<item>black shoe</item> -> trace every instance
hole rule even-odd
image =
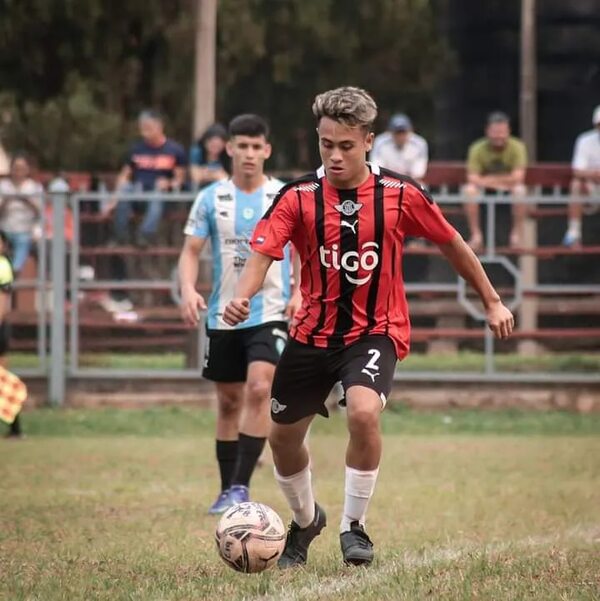
[[[363,527],[358,521],[352,521],[350,530],[340,534],[340,541],[344,562],[349,565],[369,565],[374,559],[373,544]]]
[[[289,528],[284,550],[278,561],[278,567],[283,569],[306,564],[307,559],[308,549],[313,539],[320,534],[321,530],[326,526],[326,515],[323,509],[315,502],[315,515],[312,523],[308,526],[304,528],[300,528],[296,522],[292,521]]]

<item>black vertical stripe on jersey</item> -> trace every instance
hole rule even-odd
[[[327,269],[320,260],[320,248],[325,246],[325,212],[323,186],[321,184],[314,193],[315,211],[315,225],[317,241],[317,248],[316,252],[319,257],[319,263],[321,286],[321,295],[322,301],[320,304],[320,313],[317,323],[308,337],[307,343],[311,345],[314,344],[314,336],[322,330],[325,321],[326,311],[326,305],[323,299],[327,298]]]
[[[396,254],[396,242],[395,240],[392,247],[391,268],[391,282],[394,282],[396,279],[396,263],[397,259]],[[388,293],[387,298],[386,317],[385,334],[387,335],[389,331],[389,322],[390,308],[392,295]]]
[[[402,273],[396,274],[396,262],[398,261],[402,264],[400,258],[397,254],[396,240],[393,245],[392,252],[391,277],[391,282],[396,281],[396,277],[400,277]],[[402,204],[404,192],[404,186],[399,191],[397,203],[398,203],[398,216],[396,220],[395,229],[398,229],[402,213]],[[388,334],[389,328],[389,318],[390,312],[391,294],[388,294],[386,316],[386,322],[385,333]]]
[[[300,220],[303,226],[305,226],[304,210],[302,196],[299,191],[297,192],[298,196],[299,208],[299,212]],[[309,314],[308,309],[304,315],[302,319],[297,321],[292,327],[290,331],[293,335],[304,322],[308,318]],[[312,269],[308,269],[309,277],[309,289],[312,293],[314,285]],[[310,249],[306,248],[307,257],[310,253]],[[296,287],[300,286],[301,282],[295,282]],[[300,255],[299,249],[295,248],[295,252]],[[304,243],[308,246],[307,238]],[[293,262],[292,264],[292,271],[293,269]],[[301,266],[301,272],[302,270],[302,264]]]
[[[376,322],[376,315],[377,301],[381,271],[385,256],[384,241],[384,188],[377,177],[374,189],[373,211],[374,227],[374,241],[377,245],[377,252],[379,260],[375,269],[373,270],[367,300],[366,312],[368,320],[365,332],[373,328]]]
[[[342,336],[350,331],[353,325],[353,296],[356,286],[347,279],[345,271],[341,265],[343,256],[349,252],[357,253],[357,262],[360,258],[358,246],[359,218],[359,211],[348,217],[340,213],[340,244],[338,250],[338,259],[340,263],[339,278],[339,295],[337,303],[337,312],[334,330],[329,339],[330,344],[339,344],[343,342]],[[349,200],[356,204],[358,200],[357,189],[338,191],[339,204]],[[350,223],[356,219],[356,224],[353,232],[352,228],[343,226],[344,219]],[[354,278],[358,276],[358,271],[351,274]],[[367,210],[364,206],[362,210]]]

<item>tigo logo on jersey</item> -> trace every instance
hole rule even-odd
[[[362,245],[360,252],[354,251],[348,251],[340,255],[338,244],[333,244],[330,250],[322,246],[319,247],[320,263],[327,268],[333,268],[338,271],[342,269],[347,280],[351,283],[359,286],[368,282],[371,277],[371,273],[377,266],[379,262],[379,256],[376,251],[379,247],[377,243],[373,242],[367,242]],[[349,274],[355,274],[360,269],[370,272],[362,278],[355,277]]]
[[[346,216],[352,216],[361,209],[363,205],[360,203],[355,203],[351,200],[346,200],[338,205],[334,205],[337,211],[341,213]]]

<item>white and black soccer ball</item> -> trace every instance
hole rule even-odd
[[[271,508],[266,505],[254,502],[245,502],[234,506],[224,513],[218,522],[215,534],[215,538],[219,554],[225,563],[237,571],[248,573],[255,573],[263,571],[274,565],[284,549],[286,536],[286,529],[279,515]]]

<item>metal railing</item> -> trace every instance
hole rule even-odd
[[[81,236],[82,216],[81,205],[85,202],[105,202],[109,195],[102,193],[46,194],[45,202],[52,202],[53,237],[51,257],[49,262],[47,241],[41,241],[38,250],[39,265],[37,278],[19,282],[16,288],[34,287],[37,293],[37,344],[38,368],[18,371],[23,375],[48,375],[50,400],[59,404],[64,397],[66,384],[69,378],[99,378],[122,379],[149,378],[200,378],[203,353],[203,327],[199,331],[196,350],[197,362],[193,367],[177,369],[118,369],[81,366],[81,323],[80,294],[123,288],[152,291],[167,291],[172,298],[177,297],[177,284],[172,268],[161,278],[145,279],[137,277],[125,281],[114,279],[96,279],[84,282],[79,279],[82,254],[86,247]],[[497,205],[511,202],[509,198],[498,195],[482,197],[482,204],[487,206],[486,229],[486,250],[480,257],[483,263],[501,265],[514,279],[513,296],[509,303],[512,310],[518,310],[525,295],[572,294],[577,295],[600,295],[600,283],[583,282],[579,284],[524,283],[519,269],[497,250],[495,243]],[[575,372],[551,373],[528,373],[500,372],[494,364],[498,346],[488,328],[484,328],[484,371],[455,373],[424,371],[404,371],[396,377],[403,380],[426,381],[484,381],[600,383],[600,374]],[[408,294],[431,292],[452,294],[465,311],[465,315],[480,321],[485,317],[469,297],[463,279],[457,278],[455,282],[408,282],[405,287]],[[167,204],[184,203],[189,210],[194,194],[131,193],[118,195],[121,199],[141,202],[160,199]],[[551,194],[534,193],[519,201],[531,205],[566,205],[570,198],[555,191]],[[462,205],[465,199],[459,194],[451,194],[444,191],[434,197],[440,205]],[[72,212],[74,228],[72,243],[67,245],[63,231],[67,209]],[[586,203],[600,206],[600,197],[586,198]],[[49,289],[51,290],[52,308],[50,322],[48,316]],[[65,261],[69,253],[70,272],[68,279],[65,270]],[[177,249],[173,248],[171,268],[175,265]],[[46,279],[49,265],[51,269],[51,282]],[[70,304],[66,302],[65,290],[69,292]],[[45,332],[50,324],[50,340]]]

